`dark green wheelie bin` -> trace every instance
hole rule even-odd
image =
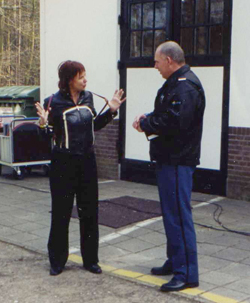
[[[18,116],[33,117],[37,117],[36,109],[35,107],[35,103],[40,101],[40,86],[6,86],[4,87],[0,87],[0,130],[3,130],[3,125],[11,121],[11,116]]]

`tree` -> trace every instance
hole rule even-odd
[[[11,85],[39,85],[40,79],[40,51],[39,0],[0,0],[0,86]]]

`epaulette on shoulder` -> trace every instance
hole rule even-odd
[[[186,81],[188,79],[184,77],[180,77],[182,78],[178,78],[178,81]]]

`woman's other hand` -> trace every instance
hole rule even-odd
[[[38,101],[35,105],[36,107],[38,116],[40,117],[39,122],[40,125],[46,125],[46,124],[48,120],[48,116],[49,112],[47,109],[46,112],[39,102]]]
[[[123,98],[122,100],[122,97],[124,93],[123,89],[119,89],[121,90],[116,90],[114,94],[112,99],[109,102],[108,100],[108,104],[111,110],[111,112],[115,112],[119,109],[121,105],[126,99],[127,98]]]

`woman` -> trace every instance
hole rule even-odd
[[[51,227],[48,244],[48,248],[50,264],[50,275],[57,275],[61,273],[67,261],[69,252],[68,237],[68,229],[74,200],[74,196],[76,196],[77,207],[80,224],[80,236],[81,252],[85,269],[93,273],[101,273],[102,271],[98,263],[98,243],[99,239],[98,222],[98,188],[96,163],[93,145],[94,139],[94,131],[101,129],[112,120],[120,106],[126,100],[122,98],[124,92],[121,89],[116,91],[111,101],[108,101],[109,109],[101,115],[97,116],[93,103],[93,97],[91,92],[85,90],[87,82],[85,68],[81,63],[73,61],[66,61],[61,64],[58,69],[59,79],[59,91],[53,97],[49,106],[49,98],[45,99],[44,110],[39,103],[36,104],[37,112],[40,117],[39,122],[41,128],[46,128],[49,123],[53,128],[55,145],[52,153],[50,177],[50,185],[52,201],[52,210]]]

